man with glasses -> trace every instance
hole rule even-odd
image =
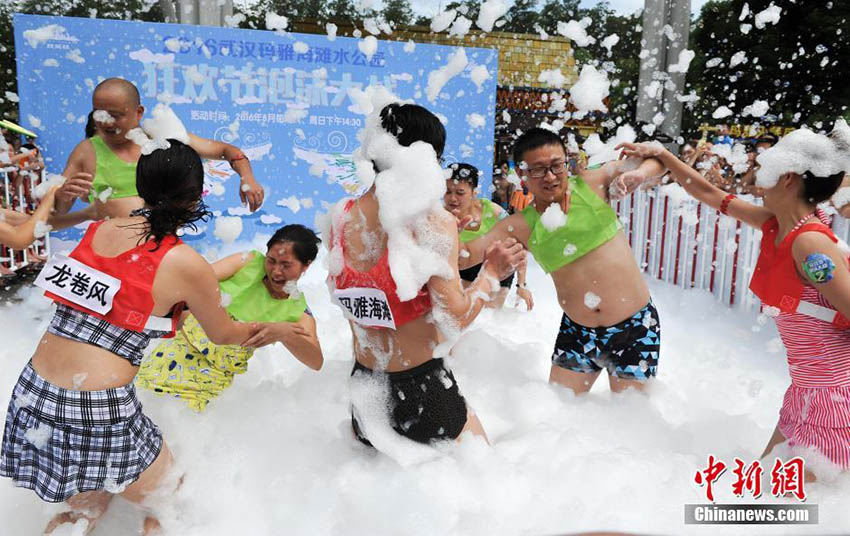
[[[602,369],[608,369],[611,391],[619,392],[631,387],[643,391],[649,378],[655,376],[660,345],[660,323],[647,287],[616,214],[608,203],[609,191],[618,196],[662,173],[665,168],[655,159],[646,159],[637,166],[631,161],[613,161],[595,169],[583,169],[577,176],[569,176],[565,144],[556,133],[535,127],[524,133],[515,141],[513,157],[534,200],[531,205],[501,221],[484,237],[467,243],[459,259],[461,269],[481,262],[488,244],[511,237],[524,245],[553,280],[563,315],[552,358],[550,381],[571,388],[577,394],[589,391]]]

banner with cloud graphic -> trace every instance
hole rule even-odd
[[[266,204],[253,215],[239,204],[238,177],[227,162],[206,161],[206,203],[219,214],[243,217],[243,230],[238,239],[250,239],[256,233],[269,234],[283,223],[301,223],[312,227],[315,214],[340,198],[360,191],[350,156],[358,144],[356,134],[364,119],[350,91],[381,83],[402,99],[411,99],[435,112],[447,126],[446,162],[466,161],[483,170],[481,189],[487,193],[491,178],[498,51],[492,49],[462,48],[399,41],[369,40],[328,36],[186,25],[27,15],[17,14],[14,19],[21,125],[36,130],[50,172],[60,173],[71,150],[82,140],[93,88],[104,77],[122,77],[137,84],[148,116],[158,102],[168,104],[192,134],[238,145],[250,159],[257,179],[266,189]],[[215,243],[211,221],[185,240]],[[79,228],[58,233],[59,238],[72,239],[80,234]]]

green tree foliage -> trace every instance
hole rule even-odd
[[[829,125],[838,116],[847,114],[850,99],[845,64],[850,52],[847,22],[850,18],[850,2],[835,1],[825,2],[774,2],[783,9],[777,25],[767,24],[762,30],[755,27],[754,15],[771,5],[769,0],[715,0],[705,5],[691,31],[691,46],[697,54],[689,70],[687,80],[700,97],[686,121],[691,128],[704,119],[712,123],[711,115],[718,106],[728,106],[736,114],[722,121],[754,122],[754,118],[742,117],[743,108],[758,99],[769,102],[769,114],[763,121],[793,126],[824,121]],[[732,56],[742,51],[746,54],[746,62],[730,67]],[[739,21],[745,3],[749,5],[750,15]],[[708,68],[709,61],[717,58],[721,61],[718,65]],[[753,25],[746,34],[741,30],[741,24]]]
[[[388,22],[392,23],[395,27],[412,24],[414,17],[414,13],[408,0],[385,0],[384,7],[380,15]]]

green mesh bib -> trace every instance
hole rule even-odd
[[[493,208],[493,205],[491,201],[484,199],[480,199],[482,207],[481,218],[479,228],[473,231],[473,230],[464,229],[459,235],[460,241],[464,243],[474,240],[484,235],[492,229],[499,220]]]
[[[550,273],[576,260],[610,240],[619,232],[621,225],[614,210],[590,189],[587,183],[577,176],[569,177],[571,192],[571,201],[567,216],[567,224],[552,231],[547,230],[540,221],[541,217],[532,204],[521,211],[531,231],[528,242],[528,248],[536,260],[546,272]]]
[[[306,310],[307,304],[303,294],[298,298],[277,299],[271,296],[263,282],[265,275],[264,262],[265,256],[257,251],[253,251],[253,258],[242,268],[230,278],[219,283],[220,290],[231,296],[231,302],[226,308],[229,314],[236,319],[243,322],[297,322]]]
[[[95,136],[90,139],[95,151],[96,159],[95,173],[89,200],[91,202],[107,189],[111,187],[110,199],[138,196],[136,185],[136,163],[127,163],[114,154],[99,136]]]

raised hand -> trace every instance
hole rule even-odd
[[[246,175],[240,180],[240,189],[239,194],[241,202],[248,205],[251,212],[258,210],[263,203],[265,194],[263,189],[252,176]]]
[[[71,202],[76,198],[83,198],[89,195],[93,181],[93,175],[85,172],[77,172],[67,178],[60,188],[56,192],[57,197],[62,200],[67,202]]]
[[[509,238],[503,241],[497,241],[491,244],[484,253],[484,268],[488,270],[491,274],[499,280],[503,280],[513,273],[516,269],[525,260],[525,251],[522,245],[513,238]]]

